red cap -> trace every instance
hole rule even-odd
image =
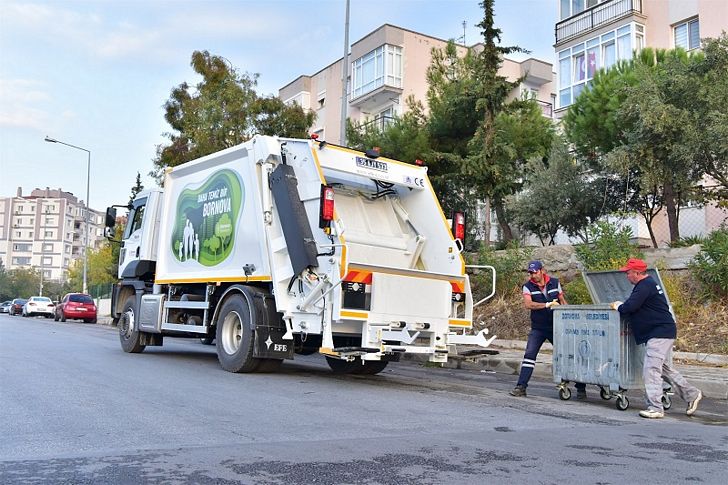
[[[619,269],[619,271],[625,272],[630,270],[634,270],[639,272],[643,272],[647,270],[647,264],[643,260],[635,258],[630,258],[627,262],[627,264]]]

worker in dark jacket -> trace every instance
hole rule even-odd
[[[539,261],[530,261],[527,268],[530,278],[523,286],[522,291],[524,307],[530,310],[531,326],[517,384],[510,394],[517,397],[525,397],[528,384],[536,364],[536,359],[542,345],[547,340],[553,344],[553,306],[567,303],[558,279],[547,275],[543,268],[543,264]],[[585,384],[577,383],[577,399],[586,399]]]
[[[693,415],[702,397],[702,392],[687,382],[687,380],[666,360],[676,337],[676,325],[663,289],[647,272],[647,264],[640,259],[632,258],[619,270],[626,273],[627,280],[634,285],[633,291],[625,302],[615,301],[610,305],[628,318],[637,345],[645,345],[645,355],[643,363],[643,376],[647,401],[647,409],[639,412],[640,416],[647,418],[661,418],[665,415],[662,402],[663,389],[662,384],[663,378],[676,390],[681,399],[688,403],[686,414]]]

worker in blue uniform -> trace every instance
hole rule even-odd
[[[524,284],[522,288],[523,303],[525,308],[530,310],[531,330],[529,334],[517,384],[510,394],[517,397],[525,397],[527,393],[526,389],[536,364],[536,359],[542,345],[547,340],[553,344],[553,307],[557,305],[567,305],[566,300],[558,279],[547,274],[544,269],[542,261],[530,261],[527,268],[530,278]],[[577,399],[586,399],[586,386],[582,383],[576,383],[577,393]]]

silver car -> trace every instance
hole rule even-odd
[[[12,301],[5,301],[0,304],[0,313],[9,313]]]
[[[22,316],[27,317],[31,316],[42,315],[48,318],[53,318],[55,311],[55,306],[50,298],[41,296],[33,296],[24,304],[22,312]]]

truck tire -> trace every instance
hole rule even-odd
[[[257,372],[267,373],[271,373],[279,371],[283,363],[283,359],[258,359],[259,363],[257,368]]]
[[[355,371],[355,374],[362,375],[375,375],[383,371],[387,366],[389,362],[387,361],[365,361],[364,365],[360,365],[360,368]]]
[[[136,297],[132,295],[128,297],[123,306],[118,326],[121,346],[125,353],[140,353],[145,349],[145,345],[141,344],[141,333],[135,329],[135,317],[138,313],[136,309]]]
[[[236,373],[254,372],[261,361],[253,357],[254,343],[254,337],[250,322],[251,310],[245,297],[240,294],[232,294],[226,299],[221,308],[216,322],[216,348],[219,361],[224,370]]]
[[[358,372],[362,366],[363,367],[360,359],[358,358],[352,361],[348,361],[332,357],[326,356],[327,363],[334,374],[354,374]]]

